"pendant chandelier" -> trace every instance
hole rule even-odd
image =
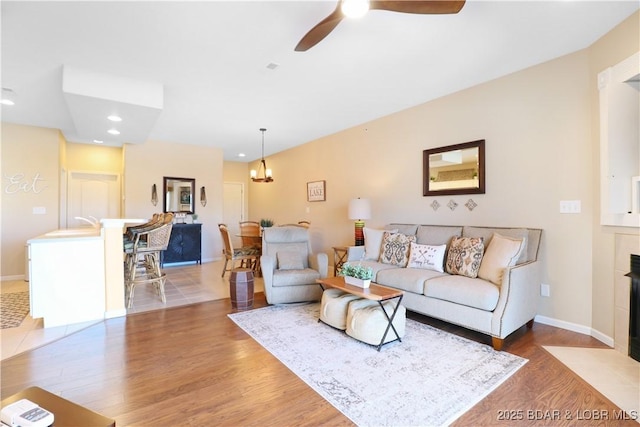
[[[262,133],[262,155],[258,171],[253,169],[250,171],[250,175],[253,182],[262,182],[266,183],[273,182],[272,171],[266,167],[266,163],[264,157],[264,132],[268,129],[264,128],[259,128]]]

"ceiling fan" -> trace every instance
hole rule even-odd
[[[451,14],[458,13],[465,4],[465,0],[430,0],[426,1],[418,0],[398,0],[394,1],[376,0],[339,0],[337,7],[332,13],[314,27],[303,37],[295,48],[295,51],[305,51],[314,46],[326,37],[340,22],[344,17],[355,17],[362,16],[369,9],[385,10],[389,11],[418,14]]]

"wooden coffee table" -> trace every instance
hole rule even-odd
[[[365,299],[377,301],[384,314],[388,321],[388,323],[379,345],[377,347],[378,352],[384,344],[384,341],[390,329],[392,329],[397,339],[389,342],[402,341],[392,322],[400,306],[404,293],[403,291],[383,286],[375,283],[371,283],[369,288],[362,288],[357,286],[346,284],[343,277],[339,276],[337,277],[329,277],[315,280],[324,290],[328,288],[334,288],[360,297]],[[397,300],[393,313],[389,316],[383,305],[384,302],[393,299]]]

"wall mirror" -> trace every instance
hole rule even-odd
[[[423,196],[474,194],[485,194],[485,170],[484,153],[485,139],[470,142],[432,149],[423,150]]]
[[[164,212],[177,212],[191,214],[195,213],[195,205],[194,201],[195,189],[195,179],[189,178],[164,177],[163,182]]]

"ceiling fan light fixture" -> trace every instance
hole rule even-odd
[[[342,0],[341,7],[342,13],[346,16],[350,18],[359,18],[363,16],[369,9],[370,5],[368,0]]]

